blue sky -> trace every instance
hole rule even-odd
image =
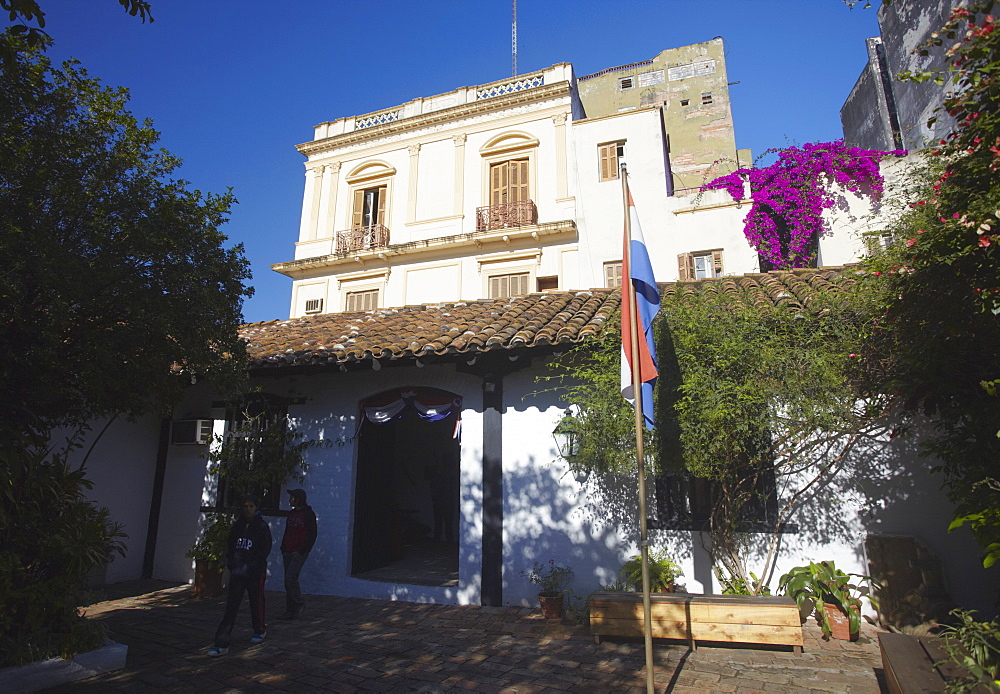
[[[511,0],[444,0],[363,2],[338,0],[151,0],[155,22],[145,25],[123,12],[115,0],[42,0],[56,60],[73,56],[105,84],[129,87],[133,114],[151,118],[162,135],[161,145],[185,161],[178,174],[202,191],[221,192],[232,186],[239,202],[224,230],[233,243],[243,243],[252,266],[256,293],[243,307],[247,322],[287,317],[291,280],[270,270],[271,263],[293,259],[304,183],[303,158],[293,146],[311,139],[314,124],[403,103],[411,99],[501,79],[511,74]],[[518,71],[524,73],[562,62],[572,62],[577,76],[654,57],[660,50],[724,37],[734,117],[738,147],[760,152],[767,148],[842,137],[838,112],[867,60],[864,39],[878,34],[875,10],[849,9],[839,0],[518,0]]]

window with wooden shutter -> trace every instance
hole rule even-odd
[[[346,296],[346,302],[345,311],[365,311],[378,309],[379,289],[352,292],[348,292]]]
[[[616,142],[599,145],[600,173],[600,181],[619,180],[619,175],[620,167],[624,159],[624,142]]]
[[[528,289],[529,273],[514,273],[516,274],[494,275],[489,277],[489,298],[498,298],[524,295],[528,293]]]
[[[723,259],[723,250],[718,249],[714,250],[680,254],[678,258],[679,280],[683,281],[698,280],[723,276],[724,272]]]
[[[609,262],[604,264],[605,278],[605,286],[608,288],[622,287],[622,261],[617,261],[615,262]]]
[[[352,224],[353,228],[368,227],[385,223],[385,214],[387,194],[387,185],[363,189],[356,189],[354,194]]]
[[[528,165],[528,159],[517,159],[491,164],[490,169],[490,195],[491,205],[514,202],[526,201],[530,199]]]

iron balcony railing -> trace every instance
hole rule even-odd
[[[530,199],[525,201],[502,203],[488,206],[478,207],[476,211],[476,231],[484,231],[530,225],[537,223],[537,210],[535,204]]]
[[[336,233],[336,252],[341,253],[389,246],[389,229],[381,224],[369,225],[371,226],[360,227]]]

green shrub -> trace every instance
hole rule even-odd
[[[104,640],[102,627],[80,615],[86,576],[93,568],[107,564],[116,552],[124,557],[123,533],[120,524],[111,521],[107,510],[84,500],[84,492],[93,487],[82,470],[73,470],[66,463],[66,455],[76,444],[72,441],[61,453],[41,448],[25,436],[7,435],[0,446],[0,667],[23,665],[42,658],[70,655],[97,647]]]

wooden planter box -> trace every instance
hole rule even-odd
[[[949,680],[959,679],[967,675],[958,666],[949,660],[949,655],[941,645],[939,637],[922,637],[893,633],[879,633],[879,643],[887,689],[890,694],[945,694]],[[970,690],[975,694],[995,691],[985,682]]]
[[[791,645],[796,652],[802,652],[803,639],[800,616],[796,603],[789,597],[704,595],[681,593],[660,593],[651,595],[652,634],[654,638],[684,639],[695,649],[697,641]],[[590,626],[596,642],[600,643],[601,636],[643,637],[643,606],[641,593],[597,592],[590,597]]]

